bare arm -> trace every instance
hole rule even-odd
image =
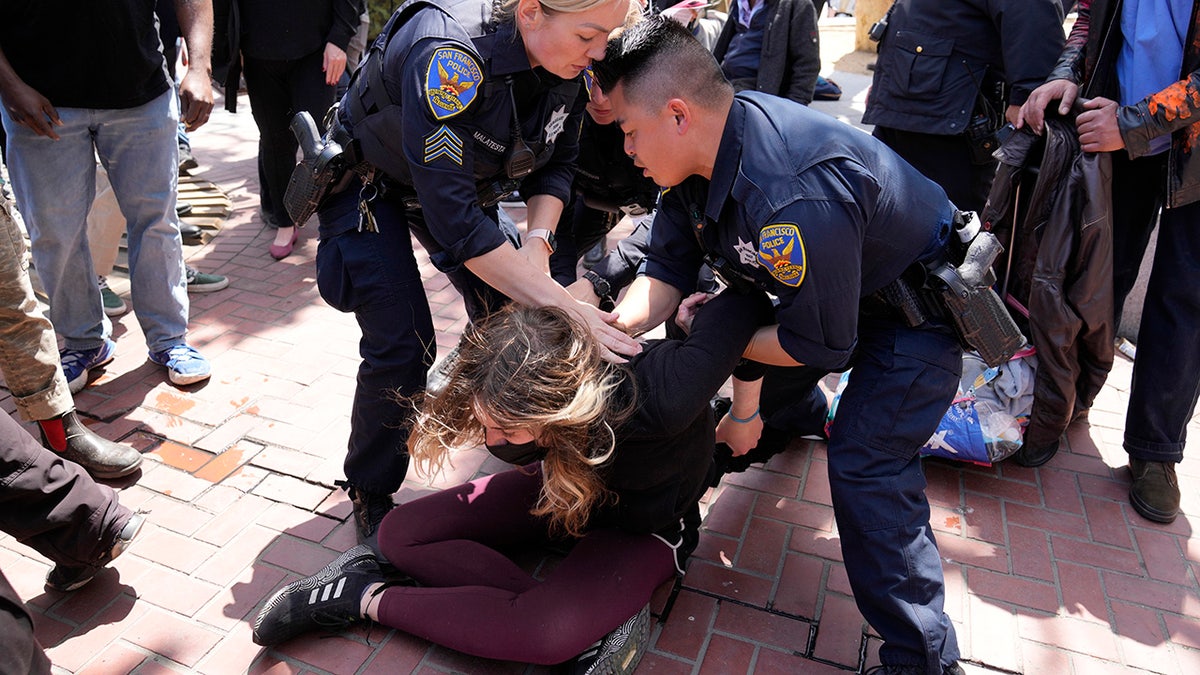
[[[640,345],[613,323],[616,316],[575,300],[564,288],[532,265],[512,245],[502,245],[484,254],[466,261],[465,265],[485,282],[521,304],[534,307],[554,306],[569,312],[587,326],[603,347],[607,350],[606,359],[616,362],[624,361],[617,355],[634,355],[641,351]]]
[[[785,366],[794,366],[803,365],[790,356],[781,346],[778,334],[778,325],[760,328],[752,339],[744,355],[745,358],[768,365]]]
[[[7,59],[2,49],[0,49],[0,100],[8,111],[13,121],[29,128],[39,135],[59,141],[59,137],[54,130],[54,126],[61,126],[62,122],[53,104],[39,92],[28,85],[18,76]]]
[[[564,208],[564,203],[559,198],[545,194],[530,196],[527,202],[527,232],[539,229],[544,229],[554,232]],[[551,252],[543,240],[531,241],[527,239],[521,250],[522,254],[537,268],[548,274],[549,270],[549,259]]]
[[[638,276],[630,286],[624,297],[614,311],[618,315],[617,325],[634,335],[643,333],[664,322],[679,305],[682,298],[682,292],[661,280],[646,276]]]
[[[180,104],[180,120],[190,132],[207,123],[213,107],[211,52],[213,37],[213,12],[211,0],[174,0],[180,28],[188,50],[188,63],[187,72],[180,84],[179,90]]]

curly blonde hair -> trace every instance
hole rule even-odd
[[[585,327],[564,311],[554,308],[528,308],[513,304],[466,331],[449,369],[445,386],[419,403],[409,438],[409,451],[419,470],[427,475],[442,470],[449,450],[475,447],[484,443],[486,431],[477,416],[483,412],[501,429],[527,429],[535,436],[537,445],[545,451],[543,485],[533,515],[549,517],[552,531],[580,536],[593,509],[612,499],[598,470],[612,457],[615,447],[615,430],[634,410],[636,396],[617,396],[623,382],[632,381],[626,368],[604,362],[599,345]]]

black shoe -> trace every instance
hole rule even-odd
[[[588,648],[571,663],[569,672],[573,675],[621,675],[633,673],[641,658],[648,643],[650,631],[650,613],[648,604],[637,613],[616,629]]]
[[[185,241],[202,239],[202,229],[198,226],[194,224],[181,222],[179,226],[181,235]]]
[[[49,590],[64,592],[74,591],[90,582],[98,572],[127,549],[139,532],[145,520],[142,515],[135,513],[121,529],[111,547],[103,553],[99,560],[91,564],[82,566],[68,566],[61,564],[56,565],[48,574],[45,581],[45,587]]]
[[[1181,496],[1174,463],[1149,461],[1130,457],[1129,465],[1133,480],[1130,490],[1130,501],[1136,512],[1148,520],[1165,524],[1173,522],[1178,515]]]
[[[1060,448],[1060,440],[1055,440],[1051,444],[1043,446],[1034,446],[1026,441],[1012,457],[1018,465],[1031,468],[1040,466],[1051,460]]]
[[[126,476],[137,470],[142,461],[142,455],[132,447],[107,440],[86,427],[79,419],[76,411],[72,410],[57,418],[39,421],[42,446],[81,466],[95,478],[112,479]]]
[[[193,207],[190,203],[183,201],[177,201],[176,210],[177,216],[181,217],[189,214],[193,211]]]
[[[268,600],[256,619],[253,631],[253,643],[263,646],[276,645],[306,632],[316,629],[338,630],[362,620],[361,601],[367,587],[376,582],[386,582],[374,555],[368,547],[360,545],[348,550],[315,574],[287,585]]]
[[[391,495],[369,492],[356,487],[352,483],[339,481],[334,484],[345,488],[353,506],[353,515],[356,523],[358,543],[368,545],[372,551],[378,553],[378,528],[384,517],[395,506]]]

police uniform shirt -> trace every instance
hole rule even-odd
[[[445,0],[436,6],[425,1],[393,34],[383,55],[382,72],[391,106],[355,121],[348,99],[358,91],[352,86],[341,106],[343,124],[360,143],[365,159],[393,179],[414,188],[429,230],[448,255],[448,262],[460,263],[493,250],[506,242],[494,219],[478,206],[477,188],[506,177],[504,160],[513,138],[513,100],[514,96],[523,139],[538,156],[537,168],[520,183],[523,198],[546,193],[566,202],[570,195],[582,108],[580,80],[563,80],[539,68],[532,70],[521,38],[511,20],[491,27],[491,0]]]
[[[795,103],[756,92],[744,92],[735,96],[718,150],[711,182],[695,175],[664,194],[651,233],[645,273],[690,294],[707,249],[780,298],[777,314],[781,347],[798,362],[831,370],[845,367],[856,345],[859,300],[894,280],[914,262],[939,253],[949,233],[953,208],[940,187],[927,179],[875,139],[824,114]]]

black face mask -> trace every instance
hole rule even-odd
[[[538,447],[534,441],[520,444],[508,443],[500,445],[485,445],[489,452],[503,461],[519,466],[523,466],[541,460],[545,454],[545,449]]]

